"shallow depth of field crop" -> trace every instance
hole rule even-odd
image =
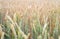
[[[51,3],[49,1],[44,0],[43,2],[39,3],[39,6],[38,3],[35,3],[36,2],[36,0],[34,2],[32,2],[31,3],[28,1],[27,3],[25,0],[24,3],[22,3],[23,1],[20,1],[20,3],[22,5],[18,6],[19,4],[17,4],[15,5],[15,2],[11,3],[7,1],[7,2],[5,1],[5,2],[2,1],[1,3],[2,5],[1,5],[2,7],[0,8],[0,39],[60,39],[60,8],[58,2],[55,2],[55,1],[54,2],[51,0],[52,2]],[[8,5],[5,5],[5,2],[6,2],[6,4],[7,4],[7,2],[8,2]],[[11,4],[9,5],[9,4]],[[15,0],[16,1],[16,0]],[[18,2],[17,2],[18,3]],[[21,3],[22,3],[22,4]],[[25,3],[25,4],[24,4]],[[56,4],[55,4],[56,3]],[[8,8],[7,8],[8,7]]]

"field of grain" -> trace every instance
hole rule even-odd
[[[0,39],[60,39],[60,0],[0,0]]]

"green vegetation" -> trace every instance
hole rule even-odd
[[[0,0],[0,39],[60,39],[60,0]]]
[[[37,14],[39,12],[37,10],[32,12],[33,13],[32,15],[27,13],[28,11],[25,11],[25,14],[23,16],[20,13],[14,13],[13,16],[11,16],[8,14],[8,12],[6,14],[3,14],[0,12],[0,39],[60,39],[60,20],[59,20],[60,19],[60,12],[56,10],[56,11],[54,11],[53,10],[51,12],[49,12],[51,14],[46,16],[46,15],[42,15],[40,16],[40,14]],[[4,17],[3,16],[4,15]],[[41,17],[43,17],[41,18]],[[37,11],[37,12],[36,11]],[[4,19],[3,19],[4,18]]]

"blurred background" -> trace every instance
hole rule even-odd
[[[0,39],[60,39],[60,0],[0,0]]]

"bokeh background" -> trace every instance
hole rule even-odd
[[[0,0],[0,39],[60,39],[60,0]]]

